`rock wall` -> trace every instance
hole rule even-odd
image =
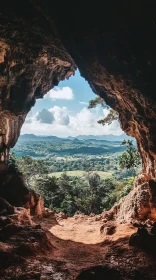
[[[37,98],[42,98],[48,91],[59,83],[59,81],[70,77],[74,72],[76,67],[75,64],[59,40],[56,36],[55,32],[46,19],[27,1],[21,5],[17,0],[12,7],[12,4],[7,2],[2,5],[2,12],[0,16],[0,99],[0,154],[1,162],[5,162],[8,157],[8,152],[9,148],[14,146],[19,136],[21,127],[27,114],[35,103]]]
[[[58,84],[60,80],[67,78],[74,73],[76,61],[81,73],[89,82],[94,92],[102,96],[111,107],[118,111],[122,129],[128,134],[136,138],[143,161],[144,170],[151,178],[155,178],[156,142],[156,136],[154,132],[156,128],[155,66],[156,60],[155,54],[156,42],[156,21],[152,6],[135,4],[123,1],[119,4],[112,1],[104,5],[103,10],[100,5],[93,3],[89,5],[62,3],[61,9],[64,13],[60,13],[60,4],[49,1],[33,1],[17,2],[12,4],[5,2],[2,7],[0,23],[1,37],[0,44],[0,71],[1,75],[0,88],[1,92],[0,99],[1,119],[0,129],[4,140],[4,148],[12,147],[16,142],[27,113],[35,103],[36,98],[41,98],[49,89]],[[98,16],[96,20],[94,15]]]
[[[44,202],[40,195],[36,193],[32,190],[28,188],[26,184],[22,175],[20,174],[8,173],[4,173],[6,174],[1,174],[0,179],[0,205],[3,206],[3,202],[2,204],[3,199],[4,199],[14,207],[22,207],[26,208],[31,215],[35,215],[39,216],[43,214],[44,212]]]
[[[122,129],[128,134],[135,137],[142,157],[145,182],[156,179],[156,106],[155,83],[155,72],[156,58],[155,54],[156,44],[156,18],[152,4],[139,2],[135,3],[127,1],[110,1],[104,4],[103,8],[100,3],[77,3],[62,2],[60,11],[60,2],[53,3],[48,0],[14,1],[10,2],[6,0],[1,7],[0,24],[0,111],[0,145],[1,171],[5,169],[4,165],[8,157],[9,148],[14,146],[17,140],[26,115],[34,104],[37,98],[41,98],[48,90],[58,84],[60,80],[67,78],[74,73],[77,64],[82,75],[89,83],[94,92],[103,97],[108,104],[118,112]]]
[[[83,5],[83,12],[80,7],[76,7],[70,6],[66,12],[66,19],[63,26],[55,16],[55,23],[65,45],[77,64],[82,74],[88,81],[94,92],[104,98],[108,104],[118,112],[122,129],[129,135],[136,138],[143,162],[143,172],[149,175],[150,178],[155,178],[156,160],[156,133],[154,132],[156,129],[156,107],[155,84],[155,67],[156,59],[155,55],[156,39],[156,18],[152,10],[152,6],[137,3],[135,6],[127,1],[120,1],[120,3],[113,1],[109,1],[109,3],[105,3],[103,9],[101,5],[93,3],[88,6]],[[43,8],[46,12],[46,3]],[[81,14],[81,20],[78,19]],[[64,30],[68,30],[67,34]]]
[[[156,182],[152,180],[149,181],[148,179],[149,178],[142,175],[139,175],[136,179],[132,190],[126,197],[122,198],[118,204],[114,207],[115,216],[118,221],[121,222],[130,222],[135,223],[137,220],[142,221],[146,221],[151,220],[156,221]]]

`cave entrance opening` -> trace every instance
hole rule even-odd
[[[60,82],[59,86],[51,90],[41,99],[37,100],[36,104],[27,116],[21,131],[21,135],[16,145],[12,150],[10,169],[12,168],[12,160],[14,160],[16,173],[20,170],[23,174],[27,185],[32,188],[43,197],[46,207],[50,208],[58,212],[63,212],[69,216],[73,216],[76,213],[82,213],[88,215],[100,214],[105,209],[110,209],[117,200],[122,196],[126,195],[132,187],[133,180],[131,171],[121,170],[118,163],[120,154],[124,150],[120,142],[127,137],[122,131],[117,120],[113,121],[110,125],[103,126],[96,121],[103,119],[109,112],[109,108],[103,107],[99,104],[90,110],[88,107],[90,100],[94,100],[96,96],[92,91],[89,85],[80,75],[78,70],[75,75],[68,80]]]

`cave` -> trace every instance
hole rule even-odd
[[[143,167],[141,173],[135,181],[132,192],[116,206],[111,211],[111,216],[120,223],[129,223],[133,220],[138,221],[156,221],[156,200],[155,196],[156,178],[156,105],[155,84],[155,66],[156,58],[155,54],[156,44],[156,20],[154,6],[149,3],[128,1],[111,1],[104,3],[86,3],[52,2],[47,0],[6,1],[1,4],[0,23],[0,157],[0,185],[1,206],[9,215],[16,207],[16,218],[28,222],[26,230],[23,234],[24,223],[16,227],[7,223],[7,218],[1,220],[1,224],[8,227],[6,232],[12,231],[17,238],[14,242],[19,242],[23,252],[28,252],[31,256],[42,244],[45,236],[45,250],[50,250],[50,245],[42,230],[38,227],[32,226],[29,215],[41,215],[44,210],[42,198],[37,194],[29,191],[22,177],[8,174],[7,165],[10,148],[14,147],[20,134],[21,128],[29,111],[35,103],[37,98],[41,98],[52,88],[58,85],[60,81],[70,77],[78,68],[81,74],[88,82],[93,91],[104,99],[108,105],[119,113],[119,119],[121,127],[128,135],[136,138],[138,149],[141,155]],[[144,279],[155,279],[156,275],[155,267],[155,258],[146,255],[139,251],[135,251],[135,265],[131,261],[127,269],[138,265],[136,260],[139,259]],[[6,246],[1,258],[9,265],[18,260],[17,251],[12,253],[13,238],[7,246],[4,227],[1,232],[2,241]],[[30,232],[29,236],[31,241],[38,237],[38,245],[33,244],[31,248],[26,244],[21,243],[22,237],[26,236],[26,232]],[[9,278],[0,275],[1,279],[40,279],[37,272],[23,278]],[[112,262],[115,268],[121,269],[122,257],[118,263]],[[129,274],[128,278],[120,279],[139,279]],[[22,262],[22,253],[20,257]]]

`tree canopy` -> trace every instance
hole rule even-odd
[[[119,157],[119,164],[120,168],[125,168],[129,170],[132,170],[133,176],[136,176],[137,170],[141,163],[141,160],[139,152],[136,149],[133,144],[132,140],[125,140],[120,144],[126,146],[126,151],[122,153]]]

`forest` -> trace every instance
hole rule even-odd
[[[26,135],[25,137],[21,137],[12,152],[9,162],[9,168],[10,172],[16,172],[23,175],[29,188],[31,188],[38,192],[44,198],[45,206],[57,212],[63,211],[71,216],[77,212],[81,212],[88,215],[92,213],[98,214],[105,209],[109,209],[122,197],[128,194],[132,187],[136,175],[140,169],[140,158],[135,146],[131,140],[123,141],[124,142],[90,139],[80,140],[76,138],[72,139],[68,139],[53,137],[39,137],[31,135]]]
[[[69,172],[73,171],[74,176],[76,170],[76,175],[79,175],[79,171],[93,171],[100,172],[100,175],[104,177],[116,176],[118,179],[123,178],[127,178],[127,176],[131,176],[132,174],[131,170],[120,169],[118,164],[119,156],[125,149],[125,147],[121,145],[121,141],[113,141],[90,139],[82,139],[80,140],[76,138],[60,138],[53,136],[38,136],[26,134],[21,136],[18,141],[16,145],[12,150],[18,158],[25,156],[29,156],[37,160],[42,160],[44,165],[48,166],[48,173],[55,173],[54,175],[58,176],[62,172]]]

